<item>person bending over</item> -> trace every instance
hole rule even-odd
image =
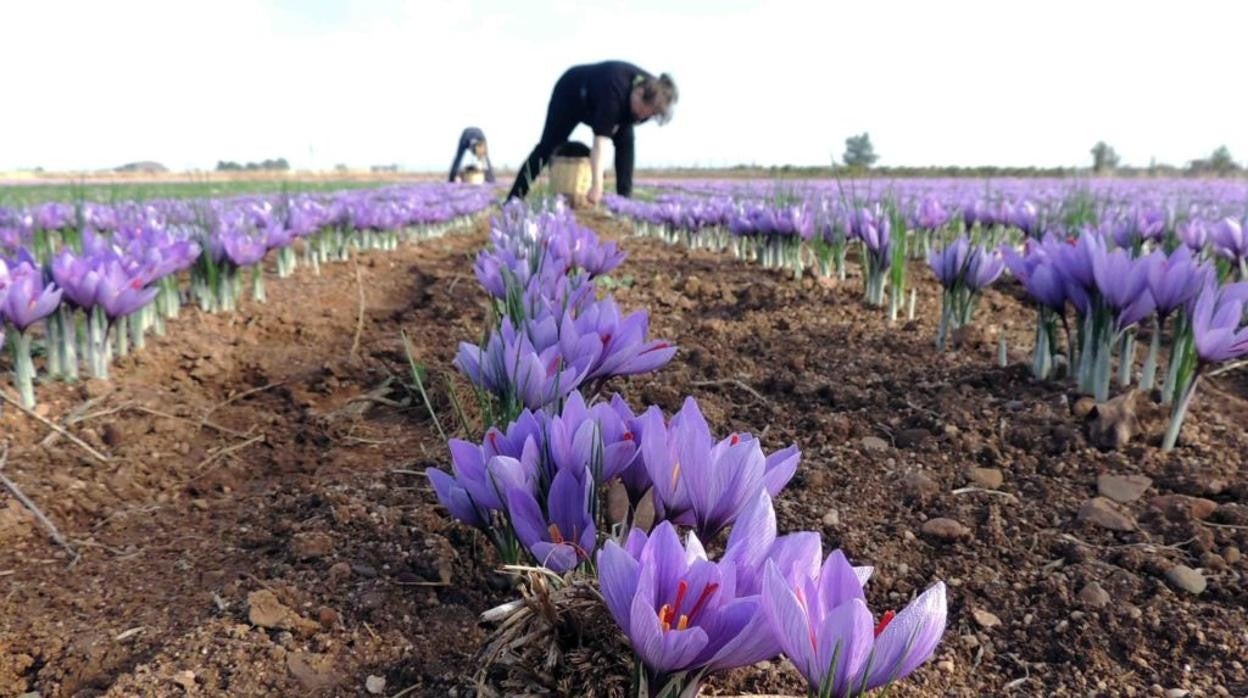
[[[608,139],[614,143],[617,194],[631,196],[634,161],[634,126],[652,119],[662,125],[670,120],[671,110],[679,97],[673,78],[665,73],[657,77],[628,62],[608,61],[599,63],[574,66],[566,71],[557,81],[551,95],[541,139],[519,171],[508,198],[524,198],[558,146],[564,143],[578,124],[583,123],[591,127],[594,137],[591,153],[592,181],[587,199],[595,204],[602,198],[604,166],[603,149]]]
[[[487,143],[483,132],[479,128],[469,127],[462,132],[456,154],[450,172],[448,182],[458,181],[462,170],[473,166],[485,172],[485,180],[490,183],[495,181],[488,155]],[[468,155],[469,162],[464,162],[465,155]]]

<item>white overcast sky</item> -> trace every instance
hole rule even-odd
[[[552,84],[569,65],[618,57],[674,76],[683,95],[671,124],[638,129],[638,165],[824,164],[842,153],[846,136],[868,130],[884,165],[1067,165],[1087,163],[1091,145],[1103,138],[1130,164],[1183,163],[1226,143],[1237,159],[1248,158],[1248,5],[1242,2],[1065,0],[756,1],[598,0],[109,0],[0,0],[0,171],[39,166],[49,169],[101,168],[149,158],[175,168],[211,168],[219,159],[244,161],[283,156],[297,169],[394,163],[419,170],[448,168],[459,131],[469,124],[485,129],[496,165],[517,165],[538,138]]]

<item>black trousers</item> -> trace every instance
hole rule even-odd
[[[581,110],[581,86],[565,75],[556,84],[549,103],[544,128],[539,142],[517,172],[517,177],[508,197],[523,199],[550,159],[555,149],[567,141],[580,120],[578,116]]]
[[[519,169],[515,182],[507,198],[523,199],[550,160],[556,148],[565,143],[581,120],[580,116],[584,111],[582,86],[574,77],[565,75],[556,84],[551,97],[542,134],[539,142]],[[612,138],[615,151],[615,169],[617,193],[626,197],[631,195],[634,158],[633,124],[620,124]]]

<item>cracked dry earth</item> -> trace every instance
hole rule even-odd
[[[486,236],[484,224],[391,253],[373,253],[270,284],[268,304],[248,303],[232,318],[188,311],[144,351],[116,365],[113,382],[41,388],[46,413],[109,458],[104,464],[10,407],[0,419],[10,458],[4,472],[52,518],[82,557],[73,565],[14,499],[0,494],[0,696],[37,691],[43,696],[312,695],[471,695],[474,657],[489,633],[477,615],[513,597],[474,534],[447,520],[419,472],[447,461],[441,437],[408,385],[401,330],[430,374],[431,398],[445,428],[459,428],[446,397],[455,345],[480,338],[487,306],[470,267]],[[949,628],[935,658],[891,696],[1072,695],[1248,695],[1248,568],[1239,551],[1248,549],[1248,377],[1230,372],[1203,386],[1180,449],[1165,455],[1154,444],[1156,425],[1143,417],[1136,436],[1120,450],[1098,450],[1088,439],[1080,402],[1060,384],[1034,383],[1026,370],[1031,314],[1009,289],[989,291],[979,311],[981,326],[953,353],[932,347],[940,294],[918,265],[919,320],[889,326],[882,311],[862,307],[859,279],[832,285],[786,277],[718,255],[627,237],[628,224],[590,212],[582,220],[630,251],[613,291],[623,307],[650,309],[651,333],[679,344],[677,360],[656,375],[611,384],[634,404],[677,409],[686,393],[696,395],[714,429],[760,432],[768,449],[797,442],[805,453],[798,476],[776,503],[782,530],[814,529],[858,563],[877,566],[867,592],[873,609],[897,607],[938,578],[950,585]],[[800,680],[782,662],[740,670],[713,682],[707,693],[800,693]],[[1011,366],[996,367],[996,336],[1009,340]]]

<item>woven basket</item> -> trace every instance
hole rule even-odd
[[[460,176],[461,182],[468,184],[482,184],[485,180],[485,173],[480,170],[471,170],[469,171],[462,172]]]
[[[550,183],[554,193],[565,195],[573,205],[579,205],[584,203],[592,183],[592,169],[589,157],[576,157],[554,156],[551,161],[549,172]]]

